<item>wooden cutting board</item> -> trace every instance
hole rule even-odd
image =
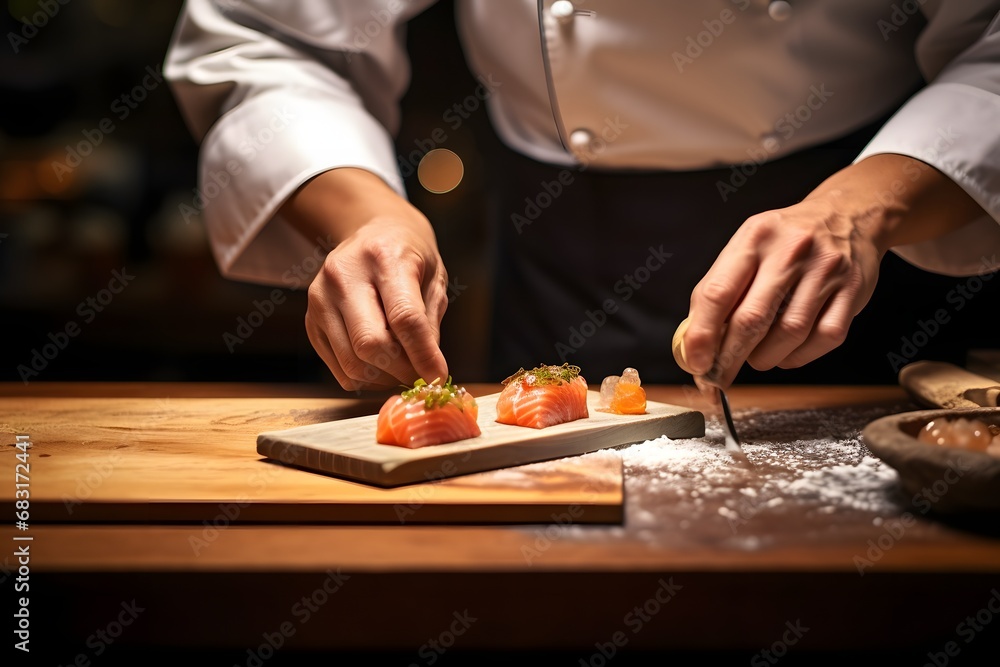
[[[0,511],[13,518],[15,510],[14,470],[17,436],[26,436],[31,443],[26,460],[30,489],[30,523],[166,523],[191,525],[187,539],[196,553],[210,544],[219,531],[238,524],[472,524],[525,523],[620,524],[624,517],[623,465],[619,453],[608,451],[393,488],[380,488],[278,464],[256,453],[257,433],[353,418],[373,413],[379,405],[355,400],[306,398],[78,398],[0,397],[0,448],[9,458],[10,483],[0,487]]]
[[[644,415],[619,415],[598,410],[599,392],[591,390],[588,394],[589,414],[587,418],[539,429],[496,423],[497,393],[478,398],[481,436],[456,442],[414,449],[376,443],[377,415],[308,425],[280,431],[263,432],[258,436],[257,451],[264,456],[291,465],[383,487],[393,487],[576,455],[666,436],[673,438],[701,437],[706,433],[703,413],[685,407],[649,401]]]

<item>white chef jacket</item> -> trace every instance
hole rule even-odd
[[[837,138],[900,108],[856,159],[891,152],[916,157],[949,175],[989,214],[946,237],[893,250],[912,264],[942,274],[961,276],[1000,269],[1000,4],[1000,0],[642,0],[456,0],[459,39],[481,87],[468,93],[485,97],[490,117],[504,143],[534,159],[559,165],[585,164],[596,169],[696,170],[731,165],[746,167]],[[325,170],[349,166],[370,170],[406,196],[392,139],[400,124],[398,103],[411,77],[404,44],[405,24],[434,0],[187,0],[166,57],[164,71],[192,133],[201,143],[198,190],[192,204],[202,214],[220,271],[227,277],[265,284],[304,286],[291,270],[313,254],[314,242],[297,233],[278,213],[279,206],[304,182]],[[442,131],[450,120],[444,116],[454,100],[442,100]]]

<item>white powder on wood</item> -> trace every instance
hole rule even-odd
[[[625,525],[615,529],[574,526],[565,536],[592,539],[597,535],[679,547],[710,544],[741,549],[755,549],[788,541],[844,539],[846,530],[856,536],[870,535],[871,528],[912,509],[900,490],[897,471],[873,456],[861,440],[861,430],[875,418],[914,408],[905,406],[767,412],[747,411],[735,413],[736,425],[746,455],[755,466],[752,470],[739,467],[725,450],[722,426],[716,419],[708,419],[704,438],[674,439],[663,437],[619,449],[625,472]],[[859,532],[859,526],[867,526],[867,532]],[[919,538],[920,529],[911,532]]]

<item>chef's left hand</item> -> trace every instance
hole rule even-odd
[[[891,247],[930,239],[962,226],[984,213],[977,203],[949,178],[927,164],[902,155],[874,155],[834,174],[798,204],[752,216],[740,227],[692,293],[688,328],[684,338],[689,370],[724,388],[730,386],[745,361],[758,370],[801,367],[836,348],[846,339],[851,322],[866,305],[875,289],[881,260]]]

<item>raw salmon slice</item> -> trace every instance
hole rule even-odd
[[[497,422],[539,429],[584,418],[589,416],[587,401],[588,386],[586,380],[581,376],[579,367],[563,364],[562,366],[550,365],[541,365],[529,371],[523,369],[505,380],[497,404]]]
[[[413,448],[418,448],[462,440],[479,436],[481,432],[478,423],[478,406],[474,397],[462,387],[455,386],[450,376],[445,384],[441,384],[439,378],[428,384],[422,379],[418,379],[413,386],[397,396],[390,397],[383,405],[378,413],[376,429],[376,439],[378,443]]]

